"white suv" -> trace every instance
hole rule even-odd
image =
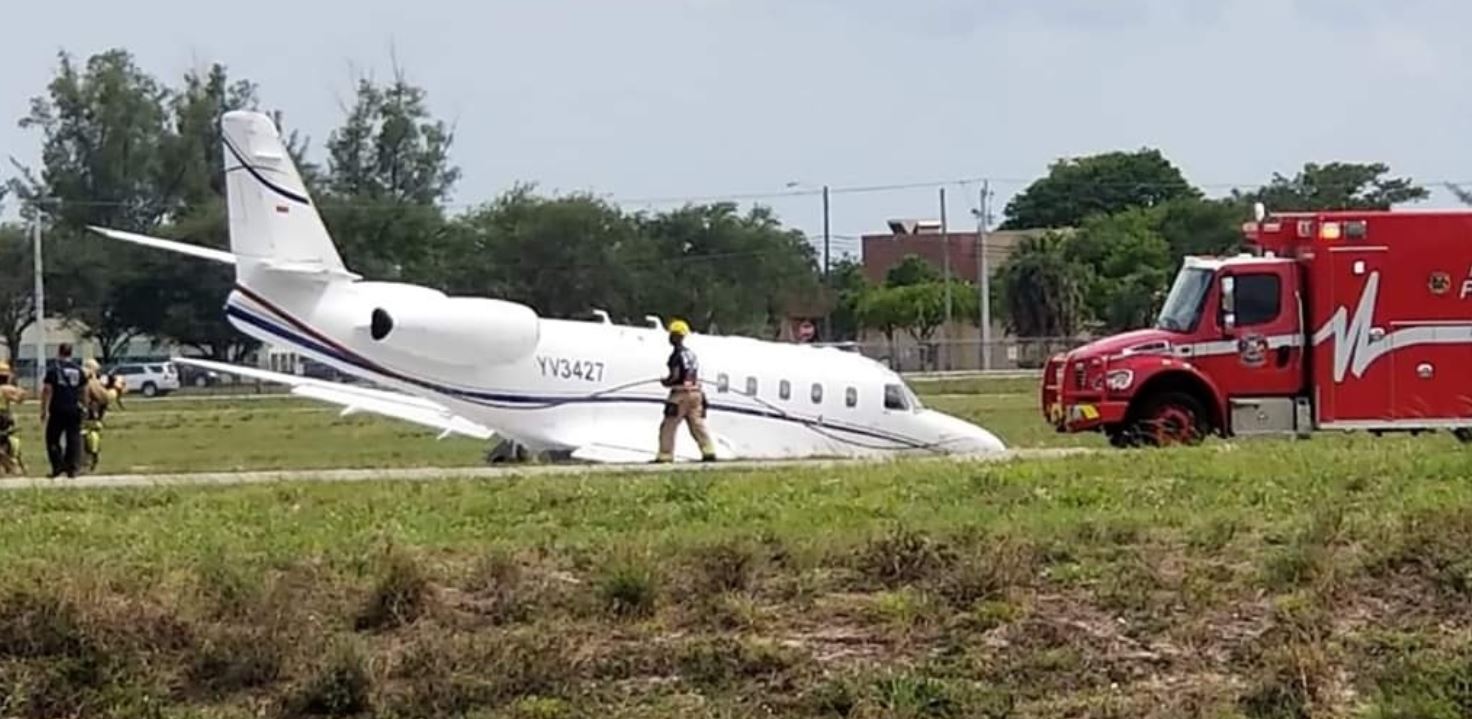
[[[117,375],[126,381],[127,391],[136,391],[148,398],[165,394],[180,389],[180,381],[176,366],[170,362],[146,363],[123,364],[113,367],[109,374]]]

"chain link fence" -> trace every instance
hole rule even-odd
[[[1089,342],[1090,338],[1072,337],[1053,338],[1006,338],[984,343],[979,340],[944,340],[925,343],[891,344],[885,341],[856,343],[853,347],[866,356],[881,362],[898,372],[907,373],[932,372],[966,372],[987,370],[1005,371],[1041,370],[1050,356],[1070,350]]]

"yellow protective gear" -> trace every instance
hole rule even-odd
[[[690,327],[685,321],[677,319],[670,323],[668,330],[670,334],[681,336],[685,336],[690,334]]]
[[[84,372],[89,375],[94,376],[97,374],[100,369],[100,364],[94,359],[90,358],[84,361],[83,366]]]
[[[11,374],[11,368],[8,362],[0,361],[0,375],[7,375]]]

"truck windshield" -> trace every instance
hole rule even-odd
[[[1163,306],[1156,324],[1157,328],[1175,332],[1186,332],[1191,330],[1199,319],[1204,306],[1204,301],[1211,285],[1214,272],[1203,268],[1185,268],[1178,275]]]

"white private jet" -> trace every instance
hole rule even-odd
[[[646,328],[613,324],[604,312],[598,321],[548,319],[523,304],[494,299],[450,296],[428,287],[363,280],[345,267],[271,119],[259,113],[236,111],[222,116],[231,252],[97,227],[95,231],[112,238],[234,265],[237,282],[224,307],[230,322],[242,332],[269,344],[281,346],[387,389],[371,389],[239,366],[181,358],[176,361],[236,375],[289,385],[296,394],[343,406],[344,412],[368,411],[475,438],[501,437],[533,451],[587,462],[642,462],[654,459],[666,390],[659,384],[670,349],[657,317]],[[915,454],[976,454],[1003,451],[1003,443],[983,428],[924,407],[895,372],[856,353],[745,338],[694,334],[686,342],[699,358],[708,398],[708,422],[720,459],[777,459]],[[682,428],[675,459],[700,459],[698,447]]]

